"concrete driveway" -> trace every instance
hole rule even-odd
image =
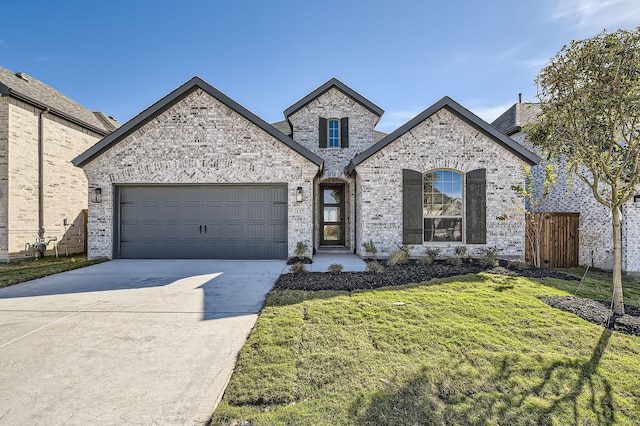
[[[285,266],[285,261],[147,261],[117,260],[5,288],[0,290],[0,424],[103,425],[193,425],[205,422],[220,398],[233,369],[238,353],[254,324],[266,294]]]

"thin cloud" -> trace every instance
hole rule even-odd
[[[378,125],[376,126],[376,130],[389,133],[395,130],[402,125],[420,113],[420,111],[416,110],[407,110],[405,111],[397,111],[385,112],[382,119]]]
[[[515,102],[506,102],[498,105],[488,106],[478,106],[471,109],[472,112],[490,124],[492,122],[511,107]]]
[[[598,31],[606,29],[609,31],[614,31],[619,28],[632,28],[638,25],[640,21],[640,3],[636,0],[565,0],[558,3],[556,10],[552,15],[552,19],[556,21],[573,21],[575,26],[583,30]]]

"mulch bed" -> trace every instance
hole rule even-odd
[[[390,266],[382,263],[383,269],[380,273],[364,272],[344,272],[337,274],[327,272],[289,273],[282,274],[274,284],[274,290],[304,290],[308,291],[331,290],[345,291],[366,290],[428,281],[435,278],[444,278],[461,275],[485,272],[510,276],[521,276],[531,278],[552,278],[575,281],[580,281],[577,277],[551,269],[527,266],[500,260],[496,266],[489,268],[483,268],[476,259],[465,259],[460,266],[450,265],[440,259],[429,265],[424,265],[414,260],[409,260],[406,264]],[[586,320],[626,334],[640,336],[640,308],[630,305],[625,306],[626,315],[622,316],[613,316],[610,309],[610,302],[574,297],[547,297],[541,299],[548,305],[577,315]]]

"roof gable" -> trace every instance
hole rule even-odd
[[[91,111],[49,86],[23,73],[14,73],[0,66],[0,95],[13,97],[43,110],[47,109],[51,113],[104,136],[116,129],[120,125],[116,120],[104,114]]]
[[[104,138],[72,161],[75,166],[81,167],[98,157],[104,152],[141,127],[199,88],[272,136],[322,169],[323,162],[321,158],[297,143],[257,116],[200,78],[196,76],[191,79],[146,109],[123,125],[117,130]]]
[[[295,113],[311,102],[316,99],[329,90],[334,87],[366,108],[378,116],[380,118],[385,111],[346,85],[335,78],[333,78],[328,81],[291,106],[284,111],[284,116],[287,118]]]
[[[475,128],[529,164],[532,165],[538,164],[541,160],[539,156],[525,148],[459,104],[449,97],[443,97],[443,98],[369,148],[358,155],[352,160],[348,168],[349,173],[353,172],[357,165],[365,161],[379,151],[418,125],[441,109],[445,108],[456,116]]]

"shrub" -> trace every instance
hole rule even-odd
[[[402,247],[397,250],[391,252],[386,262],[388,266],[393,266],[399,264],[405,264],[409,259],[409,254],[408,250]]]
[[[455,248],[455,255],[458,257],[463,257],[466,255],[467,251],[467,247],[465,246],[459,246]]]
[[[332,263],[328,268],[328,272],[332,273],[337,274],[341,273],[343,270],[343,265],[339,263]]]
[[[519,261],[510,261],[508,265],[510,269],[512,269],[518,271],[522,271],[526,269],[527,268],[527,264],[525,262]]]
[[[301,263],[294,263],[290,268],[290,272],[295,274],[304,273],[308,272],[306,267],[305,264]]]
[[[378,262],[374,260],[375,261],[368,262],[367,265],[367,270],[375,274],[381,273],[383,269],[382,265]]]
[[[297,257],[301,257],[307,252],[308,246],[303,242],[298,242],[296,246],[295,253]]]
[[[366,253],[371,257],[375,259],[378,251],[377,248],[372,240],[368,242],[363,243],[363,247],[364,247]]]
[[[423,265],[430,265],[440,256],[441,250],[438,248],[427,248],[424,253],[426,253],[422,256],[418,258],[418,262]]]
[[[463,261],[461,257],[455,256],[454,257],[450,257],[446,259],[447,264],[454,266],[459,266],[461,265]]]
[[[498,250],[496,247],[484,249],[484,254],[479,260],[479,264],[484,268],[490,268],[496,265],[497,255]]]

